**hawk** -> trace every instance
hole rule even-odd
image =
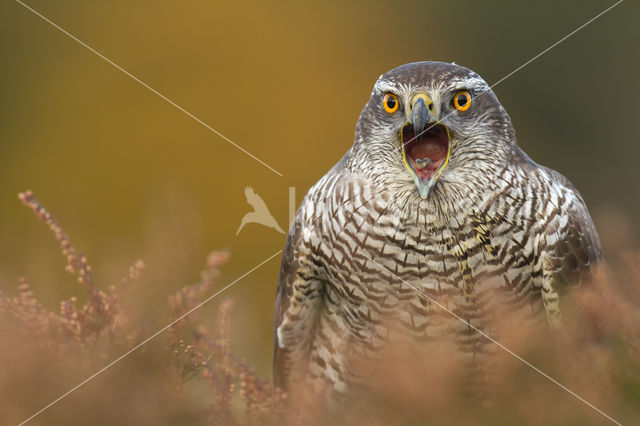
[[[565,289],[584,280],[601,256],[599,237],[580,193],[564,176],[531,160],[517,145],[512,121],[487,83],[477,73],[452,63],[418,62],[400,66],[379,77],[357,123],[354,144],[342,159],[308,191],[289,230],[280,270],[276,304],[274,343],[274,384],[286,388],[303,379],[328,389],[327,394],[339,395],[366,381],[353,362],[353,355],[371,357],[391,339],[385,318],[395,318],[396,327],[419,342],[433,340],[444,334],[455,336],[461,353],[478,351],[478,333],[469,333],[469,323],[481,329],[497,313],[530,322],[558,324]],[[444,315],[430,300],[437,301],[460,318]]]

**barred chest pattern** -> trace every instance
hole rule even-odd
[[[475,134],[462,138],[471,131],[454,122],[447,123],[459,138],[450,142],[451,160],[436,185],[418,193],[399,156],[406,144],[391,123],[385,135],[377,110],[370,106],[394,87],[384,75],[381,94],[373,94],[359,121],[355,144],[342,161],[309,191],[291,228],[283,257],[276,310],[274,377],[280,387],[303,377],[328,385],[332,392],[343,393],[368,381],[351,361],[357,357],[372,358],[399,333],[422,345],[437,342],[443,336],[453,337],[461,356],[472,357],[486,349],[487,340],[467,325],[485,329],[497,315],[526,327],[560,323],[561,293],[568,283],[576,281],[601,256],[597,234],[581,197],[562,175],[534,163],[511,141],[513,134],[508,117],[496,101],[477,113],[483,118]],[[428,80],[433,70],[443,70],[439,63],[418,63],[419,71],[391,76],[416,82]],[[427,91],[438,102],[438,84],[431,82]],[[424,184],[422,172],[413,175],[418,186]],[[405,89],[407,99],[416,98],[415,89]],[[444,104],[430,108],[435,115],[445,108]],[[466,84],[479,84],[473,73]],[[410,172],[416,163],[407,164],[405,152],[405,165]],[[447,309],[465,320],[455,319]]]
[[[558,293],[542,275],[551,273],[549,259],[540,246],[559,241],[567,231],[568,216],[559,213],[571,209],[574,195],[558,190],[539,190],[547,187],[544,174],[526,186],[515,185],[517,179],[525,180],[525,176],[507,174],[495,190],[496,196],[469,210],[463,205],[453,217],[443,218],[437,212],[415,211],[413,221],[404,214],[398,214],[398,201],[361,180],[353,180],[343,184],[338,176],[321,181],[303,206],[302,249],[313,253],[299,273],[313,275],[328,284],[317,295],[324,305],[308,365],[311,376],[330,377],[337,391],[348,390],[347,384],[359,378],[350,376],[348,366],[340,364],[340,350],[368,353],[387,343],[389,319],[396,315],[400,328],[420,339],[436,338],[443,333],[458,334],[461,351],[474,352],[484,338],[403,282],[407,282],[480,329],[489,320],[488,315],[505,311],[521,320],[546,321],[544,311],[552,322],[558,316]],[[286,341],[287,327],[286,321],[279,332],[282,339]],[[300,292],[316,290],[302,281]],[[540,222],[540,214],[545,216],[545,222]],[[333,194],[325,200],[323,194]]]

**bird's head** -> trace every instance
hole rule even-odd
[[[369,101],[363,110],[357,124],[355,141],[352,151],[352,168],[366,176],[384,183],[414,181],[420,198],[425,199],[435,190],[438,183],[462,181],[472,175],[495,169],[511,149],[515,136],[509,117],[485,81],[476,73],[459,65],[437,62],[420,62],[403,65],[382,75],[375,84]]]

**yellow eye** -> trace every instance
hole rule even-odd
[[[398,110],[399,106],[399,104],[397,96],[391,93],[387,93],[384,97],[383,100],[383,104],[384,108],[387,112],[391,114]]]
[[[454,96],[453,101],[454,106],[457,110],[461,111],[465,111],[470,108],[471,102],[471,95],[466,91],[460,91]]]

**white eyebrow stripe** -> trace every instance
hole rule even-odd
[[[384,92],[399,92],[398,87],[394,84],[388,81],[382,80],[379,79],[375,84],[373,90],[373,92],[381,93]]]
[[[462,77],[455,77],[438,81],[430,88],[433,90],[440,91],[444,89],[452,90],[469,89],[481,91],[489,89],[489,85],[479,75],[472,75],[474,76]],[[380,77],[375,84],[372,93],[393,92],[399,94],[409,93],[413,90],[417,90],[418,87],[410,87],[403,84],[395,83],[389,80],[381,80]]]
[[[490,89],[488,85],[485,80],[478,76],[470,76],[472,77],[460,78],[455,78],[450,80],[447,84],[450,89],[455,90],[466,89],[470,89],[480,91],[484,91]]]

